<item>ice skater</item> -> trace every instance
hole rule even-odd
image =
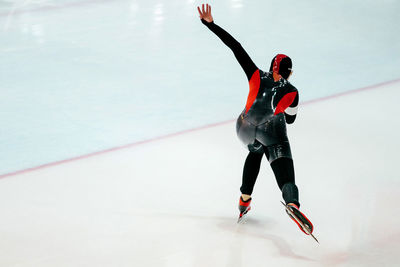
[[[268,73],[264,72],[257,67],[238,41],[223,29],[215,24],[211,12],[211,6],[202,4],[198,9],[201,21],[206,26],[221,39],[223,43],[229,47],[247,76],[250,89],[245,107],[237,120],[236,128],[239,139],[247,146],[249,153],[245,161],[242,179],[242,184],[240,188],[241,194],[239,201],[239,222],[250,209],[251,197],[256,180],[259,173],[262,158],[264,154],[271,166],[285,202],[285,207],[289,216],[297,223],[301,230],[307,234],[311,234],[313,230],[313,225],[299,209],[300,205],[298,189],[295,183],[295,174],[289,141],[287,136],[286,123],[290,124],[295,122],[299,100],[298,91],[288,80],[292,73],[292,60],[284,54],[278,54],[272,59]]]

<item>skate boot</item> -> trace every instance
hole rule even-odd
[[[239,207],[240,214],[238,219],[238,223],[241,222],[244,217],[243,216],[251,209],[250,205],[252,198],[247,199],[249,200],[244,201],[242,197],[240,197],[239,204],[238,209]]]
[[[289,216],[299,227],[304,233],[309,235],[310,234],[313,232],[313,226],[312,224],[305,215],[301,212],[299,210],[298,206],[292,203],[290,203],[286,205],[288,208],[286,211],[286,212]],[[292,212],[288,211],[289,208]]]
[[[304,232],[305,234],[310,235],[318,242],[318,241],[314,236],[312,233],[314,229],[313,225],[309,219],[301,212],[300,212],[299,208],[296,204],[290,203],[286,205],[282,202],[286,209],[286,212],[293,221],[299,226],[300,230]]]

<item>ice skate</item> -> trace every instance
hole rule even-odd
[[[252,199],[250,197],[248,200],[244,201],[242,197],[240,197],[239,204],[238,209],[239,207],[240,214],[237,223],[240,223],[244,218],[244,214],[245,216],[250,209],[251,209],[250,204]]]
[[[289,216],[299,227],[305,234],[310,235],[314,238],[313,239],[319,243],[318,241],[312,233],[314,229],[313,225],[309,219],[303,214],[295,204],[291,203],[287,204],[288,205],[284,204],[281,200],[281,203],[285,206],[286,212]]]

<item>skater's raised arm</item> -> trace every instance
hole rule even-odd
[[[205,4],[202,4],[202,9],[198,8],[199,15],[202,22],[205,25],[222,40],[222,42],[230,48],[233,52],[235,56],[245,73],[249,81],[254,73],[258,69],[257,67],[238,41],[233,38],[230,34],[220,27],[214,23],[213,18],[211,14],[211,6],[207,4],[205,9]]]

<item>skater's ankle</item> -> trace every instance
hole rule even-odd
[[[299,206],[297,204],[293,203],[289,203],[286,205],[291,206],[292,206],[296,208],[297,209],[299,209]]]
[[[242,200],[246,202],[247,201],[250,199],[251,199],[251,195],[243,194],[241,196]]]

